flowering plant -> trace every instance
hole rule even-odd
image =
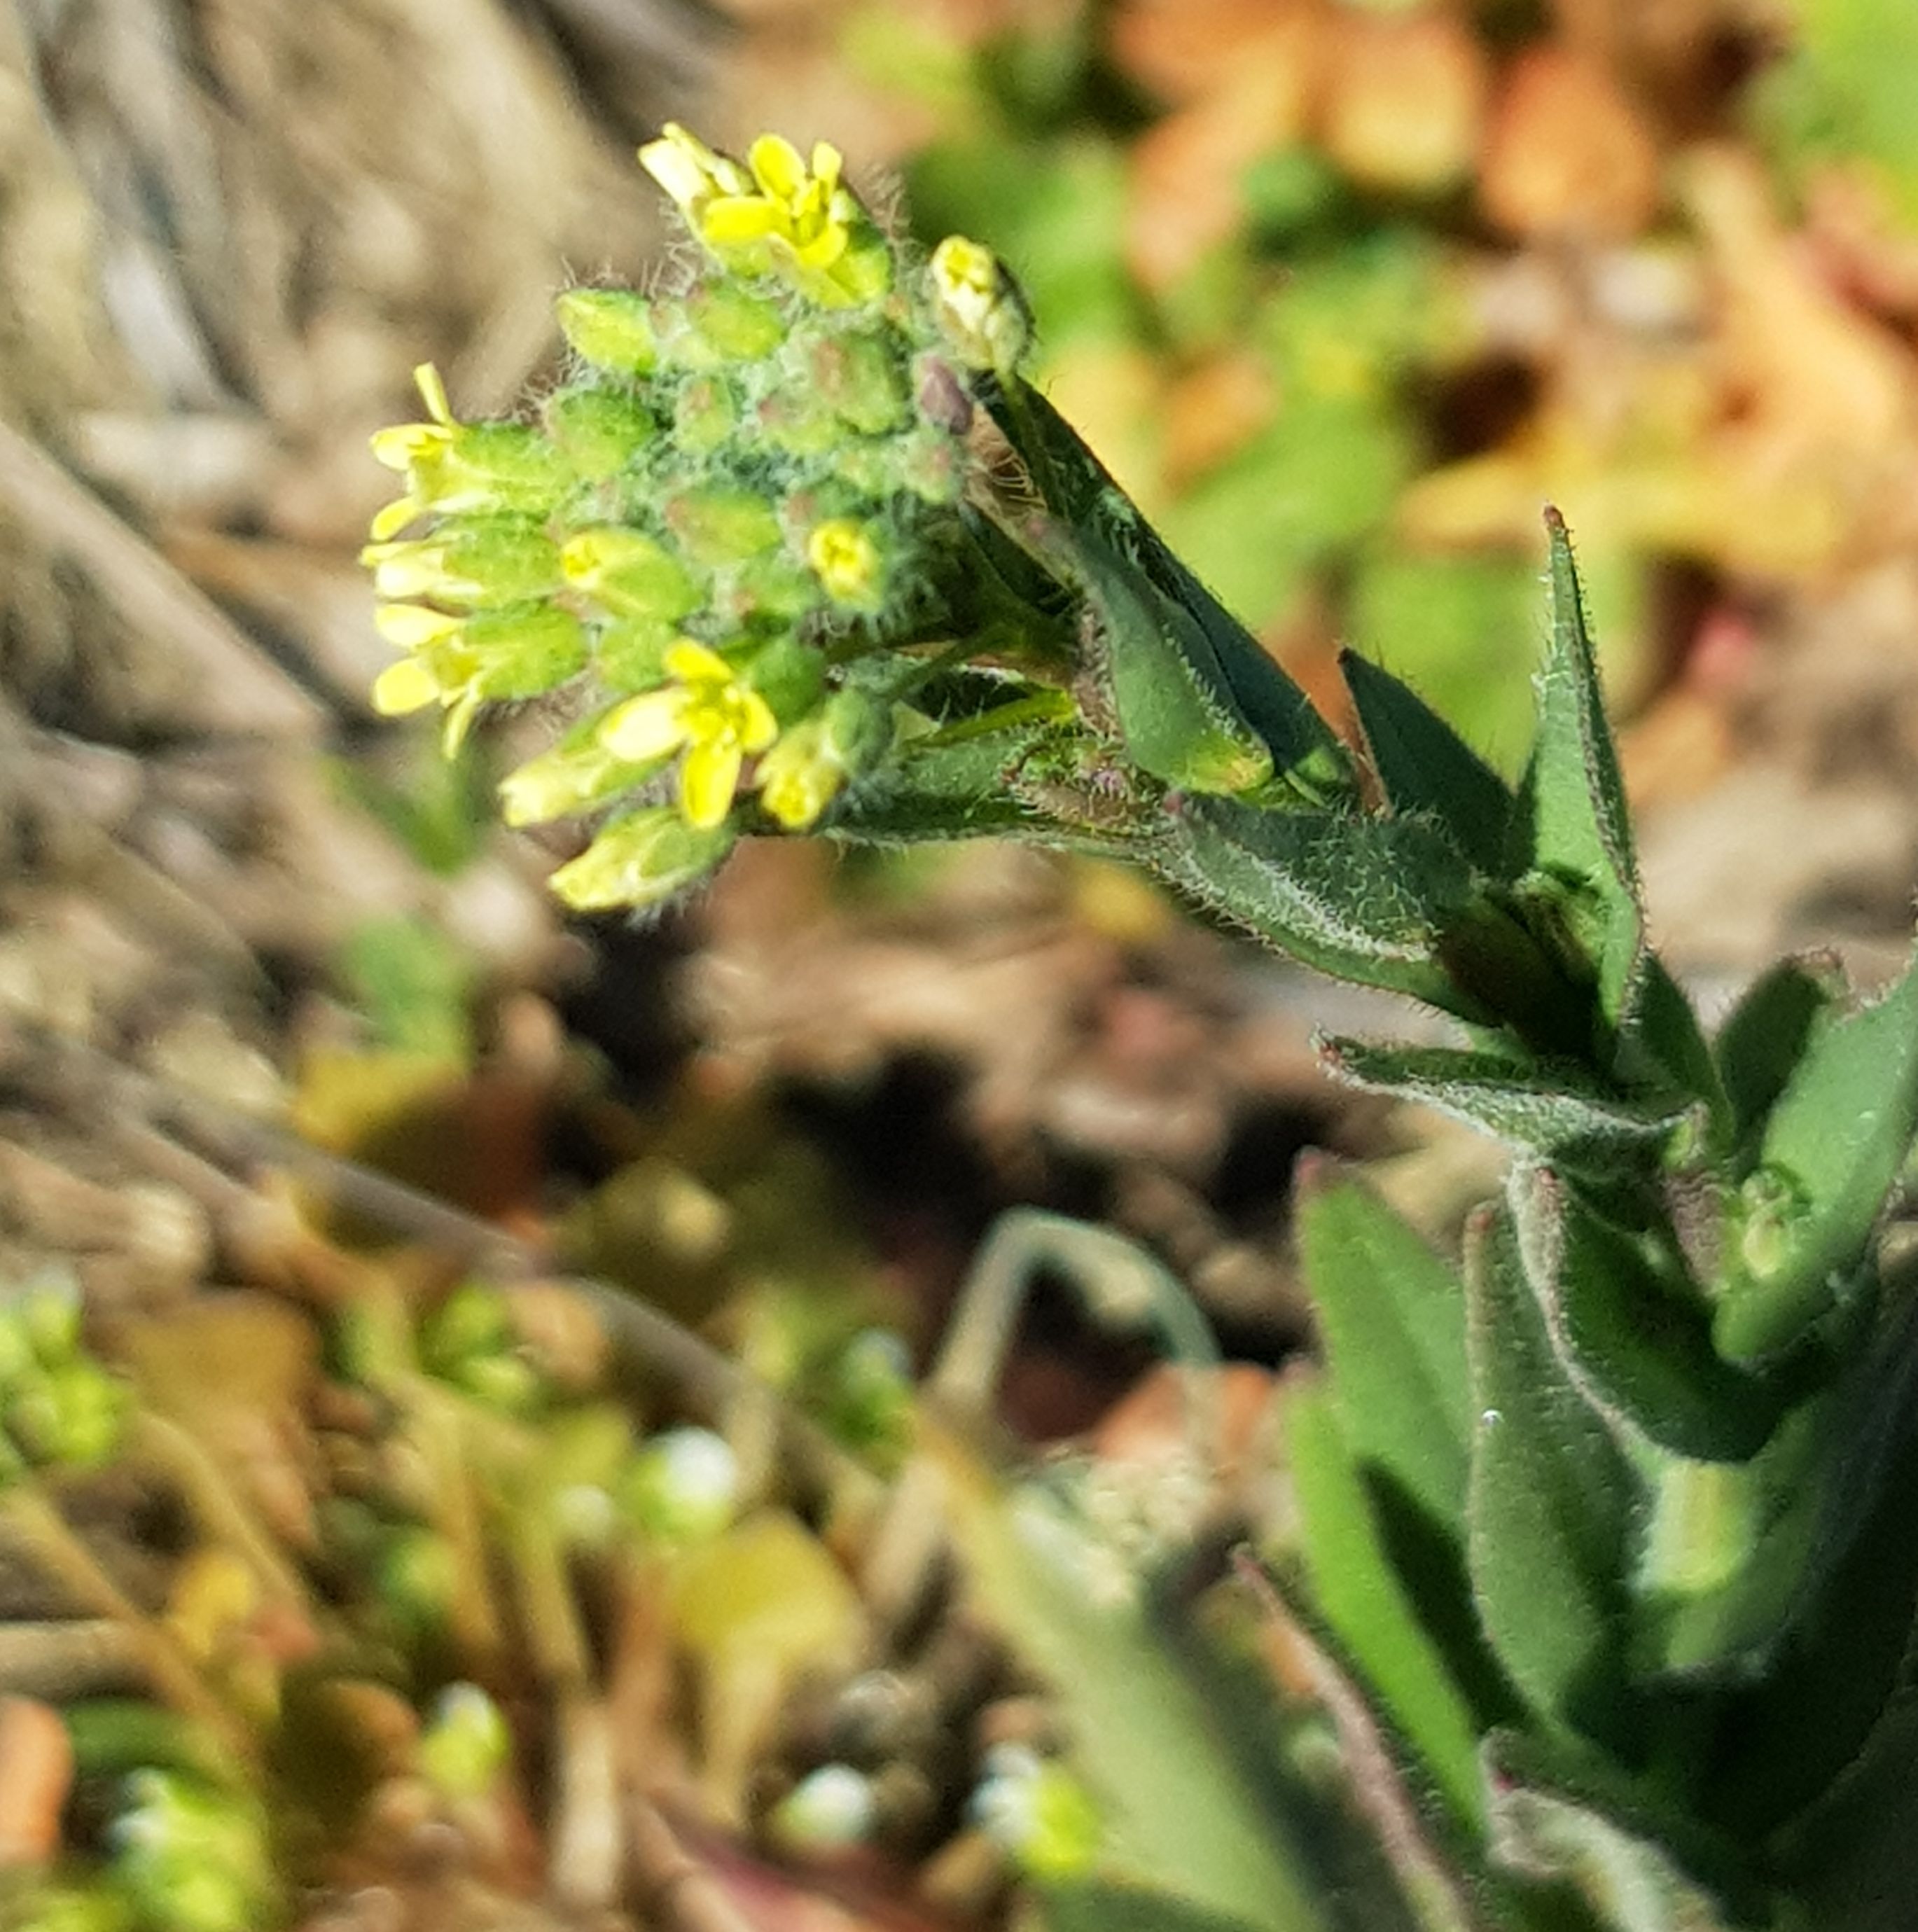
[[[650,905],[705,877],[743,834],[797,830],[892,842],[993,833],[1130,858],[1263,941],[1337,977],[1418,999],[1458,1023],[1445,1046],[1325,1043],[1334,1075],[1462,1115],[1514,1150],[1508,1191],[1468,1226],[1461,1282],[1355,1181],[1319,1174],[1300,1213],[1326,1359],[1286,1402],[1295,1526],[1269,1556],[1271,1600],[1344,1733],[1348,1778],[1399,1887],[1374,1924],[1532,1928],[1901,1928],[1917,1888],[1910,1655],[1918,1623],[1913,1268],[1892,1226],[1918,1114],[1918,970],[1865,1005],[1823,964],[1781,964],[1710,1034],[1648,944],[1628,814],[1566,529],[1547,513],[1552,624],[1524,777],[1511,788],[1406,686],[1362,659],[1345,664],[1357,735],[1348,743],[1169,550],[1019,369],[1032,323],[1015,282],[988,250],[955,236],[917,262],[847,188],[837,152],[762,137],[742,164],[672,127],[641,153],[701,250],[684,285],[654,298],[581,288],[558,303],[575,368],[529,423],[464,424],[425,370],[427,421],[383,432],[375,453],[407,478],[368,550],[399,660],[375,689],[383,710],[442,706],[454,742],[483,704],[567,688],[583,719],[503,785],[512,821],[607,814],[554,887],[575,908]],[[1247,1924],[1302,1925],[1315,1908],[1203,1888],[1187,1888]]]

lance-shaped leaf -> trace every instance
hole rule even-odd
[[[1097,640],[1127,751],[1138,766],[1170,784],[1200,793],[1244,794],[1265,783],[1273,774],[1272,752],[1241,712],[1209,640],[1193,617],[1157,590],[1142,572],[1089,533],[1075,532],[1071,541],[1086,595],[1097,617]]]
[[[1643,945],[1643,922],[1629,818],[1618,761],[1604,712],[1594,650],[1568,532],[1558,512],[1547,511],[1553,614],[1551,644],[1538,682],[1538,724],[1534,746],[1521,790],[1520,824],[1524,864],[1539,878],[1568,884],[1580,914],[1573,926],[1594,974],[1601,1017],[1614,1029],[1625,1022]]]
[[[1298,1543],[1316,1605],[1369,1686],[1375,1703],[1409,1744],[1457,1826],[1475,1828],[1482,1823],[1475,1725],[1468,1706],[1424,1626],[1386,1550],[1358,1468],[1326,1390],[1296,1380],[1287,1390],[1283,1412],[1286,1461],[1298,1508]]]
[[[1523,1262],[1561,1360],[1587,1399],[1615,1422],[1666,1450],[1687,1458],[1739,1460],[1754,1456],[1776,1427],[1786,1398],[1782,1388],[1721,1358],[1712,1344],[1710,1310],[1676,1252],[1609,1224],[1551,1170],[1537,1167],[1514,1175],[1511,1186]]]
[[[1646,1460],[1646,1486],[1650,1498],[1634,1581],[1641,1599],[1638,1654],[1644,1668],[1726,1683],[1747,1682],[1767,1670],[1796,1631],[1817,1628],[1826,1592],[1858,1545],[1911,1425],[1913,1385],[1918,1371],[1909,1311],[1852,1355],[1838,1378],[1789,1408],[1760,1452],[1747,1464],[1689,1466],[1670,1458]]]
[[[1468,1346],[1476,1416],[1469,1502],[1470,1570],[1487,1634],[1513,1682],[1547,1724],[1571,1726],[1600,1738],[1631,1732],[1635,1707],[1624,1679],[1628,1537],[1634,1495],[1634,1478],[1604,1424],[1583,1401],[1556,1358],[1524,1270],[1510,1213],[1492,1205],[1477,1212],[1467,1228]]]
[[[995,421],[1018,452],[1046,500],[1049,516],[1015,520],[1015,534],[1052,570],[1083,584],[1097,578],[1100,556],[1124,560],[1162,596],[1192,620],[1193,635],[1204,641],[1234,713],[1247,722],[1269,752],[1275,776],[1274,802],[1326,805],[1353,792],[1350,762],[1334,735],[1302,691],[1167,547],[1066,420],[1031,387],[1016,380],[1007,388],[987,383],[986,397]]]
[[[1333,1399],[1355,1455],[1392,1478],[1439,1525],[1463,1540],[1471,1435],[1471,1391],[1466,1361],[1463,1286],[1450,1268],[1375,1192],[1322,1157],[1302,1159],[1295,1175],[1295,1239],[1331,1374]]]
[[[1843,970],[1832,956],[1779,961],[1754,981],[1721,1025],[1713,1046],[1736,1143],[1735,1159],[1748,1153],[1753,1160],[1765,1121],[1808,1048],[1814,1030],[1846,992]],[[1741,1174],[1751,1160],[1740,1159]]]
[[[1504,781],[1410,688],[1356,652],[1342,652],[1340,662],[1378,778],[1395,813],[1421,814],[1444,826],[1462,853],[1490,878],[1502,877],[1508,862],[1514,797]]]
[[[1441,936],[1469,905],[1473,881],[1466,864],[1442,834],[1421,820],[1378,818],[1349,812],[1270,812],[1234,801],[1193,798],[1186,801],[1153,860],[1169,879],[1211,908],[1257,933],[1284,952],[1339,979],[1400,992],[1456,1012],[1461,997],[1434,955]]]
[[[1685,1104],[1676,1100],[1632,1100],[1609,1092],[1576,1070],[1556,1067],[1529,1071],[1491,1054],[1443,1048],[1394,1048],[1336,1037],[1321,1043],[1321,1061],[1334,1076],[1360,1088],[1397,1094],[1447,1112],[1563,1168],[1595,1175],[1615,1174],[1640,1168],[1657,1152],[1685,1114]]]
[[[1751,1360],[1788,1347],[1833,1305],[1838,1287],[1855,1272],[1918,1127],[1918,961],[1878,1002],[1817,1033],[1769,1114],[1758,1149],[1758,1166],[1744,1185],[1746,1217],[1718,1312],[1715,1333],[1719,1349],[1735,1360]]]
[[[1888,1721],[1901,1687],[1908,1678],[1914,1603],[1918,1603],[1918,1538],[1910,1534],[1911,1497],[1918,1492],[1918,1431],[1908,1415],[1898,1425],[1894,1449],[1882,1480],[1863,1486],[1872,1502],[1802,1623],[1788,1635],[1777,1664],[1724,1709],[1708,1773],[1699,1780],[1703,1810],[1735,1838],[1755,1843],[1814,1802],[1859,1758]],[[1908,1312],[1884,1350],[1886,1363],[1897,1371],[1891,1408],[1918,1366],[1913,1314]],[[1910,1780],[1910,1756],[1904,1757],[1901,1775]]]
[[[1487,1738],[1483,1755],[1490,1805],[1493,1856],[1505,1869],[1538,1880],[1562,1882],[1581,1897],[1609,1932],[1724,1932],[1754,1922],[1750,1913],[1765,1912],[1766,1900],[1748,1876],[1738,1848],[1699,1829],[1680,1811],[1655,1804],[1595,1754],[1562,1743],[1502,1730]]]

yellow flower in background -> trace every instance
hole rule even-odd
[[[689,638],[680,638],[665,653],[664,666],[673,683],[629,700],[609,714],[599,734],[602,744],[620,760],[638,765],[684,748],[679,784],[680,808],[688,825],[707,830],[722,824],[731,808],[745,759],[768,751],[779,736],[778,723],[764,698],[743,680],[719,654]]]

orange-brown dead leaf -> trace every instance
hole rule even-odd
[[[68,1732],[58,1712],[48,1705],[23,1696],[0,1698],[0,1871],[45,1865],[52,1861],[59,1849],[61,1815],[74,1778],[74,1751]]]
[[[1331,158],[1355,182],[1382,190],[1417,194],[1442,191],[1467,175],[1478,147],[1489,81],[1486,58],[1480,42],[1462,22],[1444,13],[1384,14],[1345,13],[1337,16],[1328,40],[1325,89],[1319,119],[1319,139]]]

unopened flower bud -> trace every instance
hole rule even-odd
[[[713,871],[731,849],[734,836],[725,825],[695,828],[670,806],[637,811],[606,826],[584,854],[554,874],[551,888],[566,904],[580,910],[647,908],[668,900]]]
[[[612,388],[578,388],[557,392],[545,404],[542,416],[548,434],[584,481],[599,482],[621,473],[656,437],[659,426],[650,412],[635,398]]]
[[[1015,370],[1031,344],[1034,326],[1029,303],[1016,280],[992,251],[962,236],[951,235],[935,248],[927,273],[935,318],[955,352],[966,366],[1006,375]]]
[[[580,532],[568,539],[560,552],[560,567],[566,580],[615,616],[649,620],[670,626],[698,608],[704,600],[704,588],[684,563],[656,540],[638,530],[611,524]]]
[[[777,547],[782,538],[778,518],[772,505],[748,490],[716,487],[685,490],[668,499],[664,506],[665,521],[694,562],[713,568],[740,564]]]
[[[659,359],[657,341],[650,304],[636,292],[623,290],[579,288],[565,292],[555,302],[556,318],[569,345],[586,362],[609,372],[632,376],[650,373]]]

